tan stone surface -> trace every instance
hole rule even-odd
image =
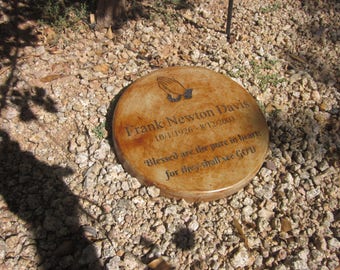
[[[161,189],[163,194],[178,198],[183,198],[190,201],[216,199],[236,192],[250,181],[255,175],[263,163],[268,146],[269,136],[267,125],[263,115],[254,99],[245,89],[229,78],[204,68],[184,67],[175,67],[158,70],[136,81],[124,91],[116,106],[113,119],[113,139],[119,159],[127,171],[147,185],[155,185]]]

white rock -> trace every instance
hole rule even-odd
[[[130,189],[129,184],[127,181],[124,181],[121,186],[122,190],[124,191],[128,191]]]
[[[110,258],[106,264],[105,265],[106,269],[109,270],[119,270],[120,268],[121,260],[119,256],[115,256],[111,258]]]
[[[231,260],[231,263],[233,267],[238,268],[242,268],[246,267],[249,263],[249,254],[246,248],[244,247],[240,247]]]
[[[154,186],[151,186],[147,187],[147,192],[149,195],[150,196],[154,198],[159,196],[160,194],[160,189]]]
[[[81,153],[80,153],[76,156],[75,161],[78,165],[86,163],[88,160],[88,154],[84,152],[83,152]]]
[[[192,231],[196,231],[199,227],[199,224],[197,220],[192,220],[188,225],[188,229]]]
[[[314,90],[316,91],[312,91],[311,96],[311,97],[314,101],[319,102],[321,99],[321,97],[318,91]]]
[[[340,243],[336,238],[332,238],[328,240],[328,246],[330,249],[335,251],[340,249]]]

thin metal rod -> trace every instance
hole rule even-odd
[[[233,0],[229,0],[228,9],[227,20],[226,33],[228,42],[230,42],[231,36],[231,26],[232,14],[233,4]]]

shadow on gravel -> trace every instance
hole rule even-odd
[[[185,227],[181,228],[180,228],[174,233],[173,237],[173,241],[177,248],[181,249],[182,250],[189,250],[193,248],[195,244],[195,236],[194,232],[189,229]]]
[[[114,118],[114,112],[118,102],[120,98],[124,92],[129,86],[126,86],[112,99],[108,108],[107,111],[106,115],[105,128],[107,132],[107,140],[108,140],[111,147],[111,148],[117,157],[117,154],[114,146],[113,137],[113,131],[112,127]]]
[[[329,166],[338,167],[340,158],[340,124],[339,120],[340,114],[340,108],[334,108],[332,111],[316,113],[310,109],[306,108],[296,109],[296,111],[293,115],[286,115],[280,112],[273,112],[269,114],[267,118],[270,129],[270,141],[272,144],[272,156],[279,157],[282,161],[282,153],[287,153],[289,157],[285,156],[283,157],[286,162],[284,166],[286,170],[293,172],[301,169],[310,171],[313,168],[317,168],[322,172],[328,169]],[[307,175],[300,175],[300,178],[307,177]],[[321,119],[319,122],[316,118]],[[302,165],[297,167],[294,165]]]
[[[330,55],[328,59],[323,57],[318,52],[323,52],[325,42],[331,43],[336,47],[340,40],[339,30],[340,26],[339,16],[340,8],[338,0],[321,1],[317,0],[301,0],[302,9],[310,18],[310,22],[306,23],[302,20],[296,19],[297,32],[299,35],[296,41],[295,48],[288,48],[285,57],[288,63],[288,68],[303,72],[307,70],[309,71],[315,81],[321,82],[326,84],[330,83],[335,84],[338,89],[340,86],[340,70],[337,57],[332,56]],[[306,39],[310,39],[310,43],[305,43]]]
[[[69,167],[64,168],[56,165],[51,166],[36,159],[32,153],[21,150],[18,143],[11,140],[8,134],[4,131],[0,129],[0,194],[6,202],[9,210],[15,214],[21,219],[26,222],[32,233],[32,237],[24,244],[24,248],[30,245],[35,245],[39,256],[39,262],[35,262],[42,270],[53,269],[102,269],[94,247],[88,239],[84,236],[84,232],[79,223],[78,214],[79,205],[78,198],[72,193],[64,182],[63,178],[74,173]],[[6,238],[6,234],[1,236]]]
[[[76,6],[81,2],[68,0],[62,1],[54,1],[36,0],[10,0],[8,1],[0,1],[0,75],[6,72],[8,73],[7,78],[0,84],[0,113],[7,105],[11,105],[17,108],[20,113],[21,120],[26,121],[35,120],[36,118],[29,106],[30,103],[41,106],[50,112],[55,112],[55,104],[51,98],[46,94],[46,90],[32,86],[22,80],[18,67],[18,63],[23,61],[22,54],[22,50],[28,46],[35,46],[38,41],[38,32],[36,28],[39,21],[43,21],[47,24],[52,24],[62,16],[66,16],[63,13],[67,6]],[[90,5],[89,0],[86,4]]]

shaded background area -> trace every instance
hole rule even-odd
[[[48,43],[52,46],[57,44],[59,34],[67,29],[72,29],[77,32],[77,26],[80,23],[87,25],[92,31],[96,26],[90,24],[89,18],[91,13],[95,13],[96,9],[96,0],[90,0],[82,1],[72,0],[46,1],[40,0],[36,1],[32,0],[12,0],[0,2],[0,37],[0,57],[1,61],[0,68],[0,74],[8,72],[7,79],[0,84],[0,113],[6,106],[10,104],[16,107],[20,112],[20,116],[21,120],[26,121],[35,120],[36,117],[28,105],[32,103],[38,106],[41,106],[50,112],[56,112],[55,102],[48,96],[46,89],[38,88],[25,82],[25,87],[17,87],[22,79],[17,68],[18,63],[23,61],[22,57],[24,48],[28,46],[34,46],[43,41]],[[135,0],[127,3],[127,13],[114,21],[113,28],[121,28],[129,19],[144,18],[150,18],[151,11],[167,16],[165,10],[168,5],[177,9],[192,8],[193,6],[190,1],[182,0],[160,0],[148,5],[148,1]]]
[[[64,177],[74,174],[71,168],[47,164],[39,160],[30,152],[21,150],[19,143],[11,139],[6,130],[0,130],[0,193],[6,203],[9,210],[27,223],[27,227],[31,232],[27,245],[32,245],[37,249],[38,258],[35,265],[41,269],[103,269],[91,242],[85,237],[84,232],[79,223],[79,201],[64,182]],[[78,20],[87,7],[91,6],[91,2],[73,1],[49,1],[13,0],[1,2],[0,33],[0,72],[8,74],[0,86],[0,113],[8,106],[16,108],[19,113],[19,119],[24,122],[37,120],[37,116],[33,113],[32,106],[37,106],[50,113],[57,113],[57,102],[48,95],[46,89],[37,86],[31,85],[22,78],[17,66],[21,64],[25,59],[23,51],[27,46],[36,46],[41,40],[41,28],[51,26],[55,29],[61,30],[65,27],[69,27]],[[71,18],[76,14],[76,20]],[[5,241],[7,236],[3,235]]]
[[[11,140],[8,134],[4,131],[0,129],[0,194],[8,205],[8,209],[15,214],[27,224],[32,233],[30,240],[31,244],[35,245],[40,258],[37,264],[43,269],[102,269],[98,260],[95,249],[89,240],[85,238],[83,229],[80,226],[78,218],[79,201],[77,197],[72,193],[64,182],[63,178],[74,173],[71,169],[67,167],[66,168],[56,165],[51,166],[36,159],[32,153],[21,150],[18,143]]]
[[[35,120],[36,118],[29,105],[31,103],[42,107],[49,112],[56,112],[55,102],[47,95],[45,89],[30,85],[26,82],[20,84],[25,87],[17,87],[21,80],[20,73],[17,68],[18,63],[23,61],[22,57],[24,48],[28,46],[35,46],[41,39],[41,34],[40,30],[42,25],[48,26],[49,25],[60,31],[77,23],[81,19],[85,19],[88,8],[93,8],[93,1],[44,1],[40,0],[36,1],[28,0],[12,0],[0,2],[1,7],[0,28],[0,57],[1,61],[0,68],[0,74],[7,72],[8,74],[7,79],[0,84],[0,113],[9,104],[16,106],[20,113],[21,120],[26,121]],[[56,30],[46,29],[53,32]],[[54,32],[53,36],[56,36]]]
[[[340,2],[337,0],[324,1],[310,0],[303,0],[301,3],[302,10],[312,19],[307,23],[303,21],[296,20],[297,31],[298,35],[293,46],[286,47],[286,55],[285,57],[288,63],[288,68],[297,70],[303,72],[308,72],[311,74],[315,81],[324,83],[330,85],[335,85],[339,90],[340,86],[340,68],[339,61],[334,61],[334,54],[336,54],[336,50],[328,51],[329,58],[325,58],[319,55],[318,52],[321,48],[325,48],[325,44],[328,42],[332,42],[335,47],[339,46],[340,38],[340,22],[338,19],[337,15],[340,11]],[[304,39],[306,37],[314,42],[305,45]]]

